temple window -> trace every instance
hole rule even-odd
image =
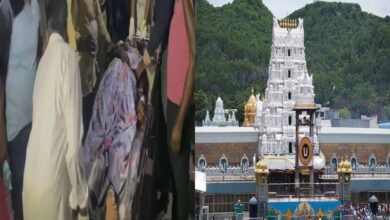
[[[371,154],[371,155],[368,162],[369,166],[371,171],[374,171],[376,166],[376,158],[374,154]]]
[[[291,78],[291,70],[288,70],[288,78]]]
[[[291,100],[291,92],[288,92],[288,100]]]
[[[352,170],[356,170],[357,165],[357,161],[356,157],[352,157],[351,160],[351,162]]]
[[[293,143],[291,142],[289,142],[289,153],[292,154],[293,152]],[[290,117],[291,117],[291,116],[290,115]]]
[[[292,50],[288,49],[288,56],[291,56],[291,51]]]
[[[288,119],[288,124],[291,125],[292,125],[292,116],[289,116]]]
[[[249,160],[246,155],[245,153],[241,159],[241,163],[240,164],[242,172],[246,172],[248,170],[249,164]]]
[[[331,158],[331,167],[333,171],[337,171],[338,162],[337,157],[335,153],[334,152]]]
[[[199,159],[198,162],[198,168],[203,171],[207,166],[207,163],[205,158],[203,154],[202,154]]]
[[[220,159],[219,166],[220,166],[220,170],[222,173],[226,173],[227,172],[228,162],[226,156],[225,157],[224,153]]]

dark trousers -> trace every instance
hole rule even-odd
[[[8,142],[8,149],[10,164],[11,173],[12,181],[12,189],[11,193],[12,199],[12,205],[14,212],[14,220],[23,220],[23,206],[22,197],[23,183],[24,169],[26,158],[26,151],[29,138],[31,130],[31,123],[26,125],[12,141]]]
[[[83,143],[88,132],[89,125],[91,120],[93,109],[94,100],[95,98],[96,92],[93,92],[83,97],[82,102],[82,107],[83,125]]]
[[[180,107],[168,100],[167,105],[167,124],[168,144],[169,158],[173,179],[173,208],[172,212],[173,216],[173,219],[188,219],[189,215],[192,215],[194,207],[194,203],[193,198],[194,189],[193,182],[190,182],[189,169],[190,158],[191,148],[194,126],[194,109],[192,105],[187,114],[184,124],[182,133],[181,148],[179,153],[172,153],[170,145],[171,141],[172,133],[179,110]]]

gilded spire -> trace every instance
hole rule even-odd
[[[281,28],[283,28],[292,29],[297,28],[298,24],[297,20],[296,19],[292,19],[287,18],[279,20],[279,24]]]
[[[256,107],[257,103],[256,98],[254,95],[254,90],[253,85],[251,89],[251,94],[244,108],[245,111],[244,116],[244,126],[247,127],[253,127],[254,125],[254,120],[256,113]]]

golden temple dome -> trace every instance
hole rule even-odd
[[[244,125],[246,127],[250,127],[254,126],[254,120],[256,113],[257,108],[256,107],[257,103],[256,98],[254,94],[254,90],[252,86],[252,93],[247,102],[245,106]]]
[[[351,173],[352,171],[351,164],[347,159],[347,158],[346,156],[344,163],[344,171],[347,173]]]
[[[252,86],[252,93],[247,102],[245,106],[245,109],[247,113],[256,113],[256,97],[254,95],[254,91]]]
[[[349,162],[346,155],[344,160],[344,157],[342,157],[339,164],[337,169],[337,173],[341,174],[342,173],[352,173],[352,167],[350,161]]]

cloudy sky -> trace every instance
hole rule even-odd
[[[278,18],[282,18],[296,10],[303,7],[307,4],[313,2],[313,0],[263,0],[263,2],[273,14],[275,16]],[[336,2],[350,2],[357,3],[361,6],[362,10],[379,16],[384,17],[388,14],[390,17],[390,0],[339,0]],[[217,7],[221,6],[225,4],[234,1],[232,0],[207,0],[212,4]],[[328,1],[333,1],[331,0],[325,0]]]

